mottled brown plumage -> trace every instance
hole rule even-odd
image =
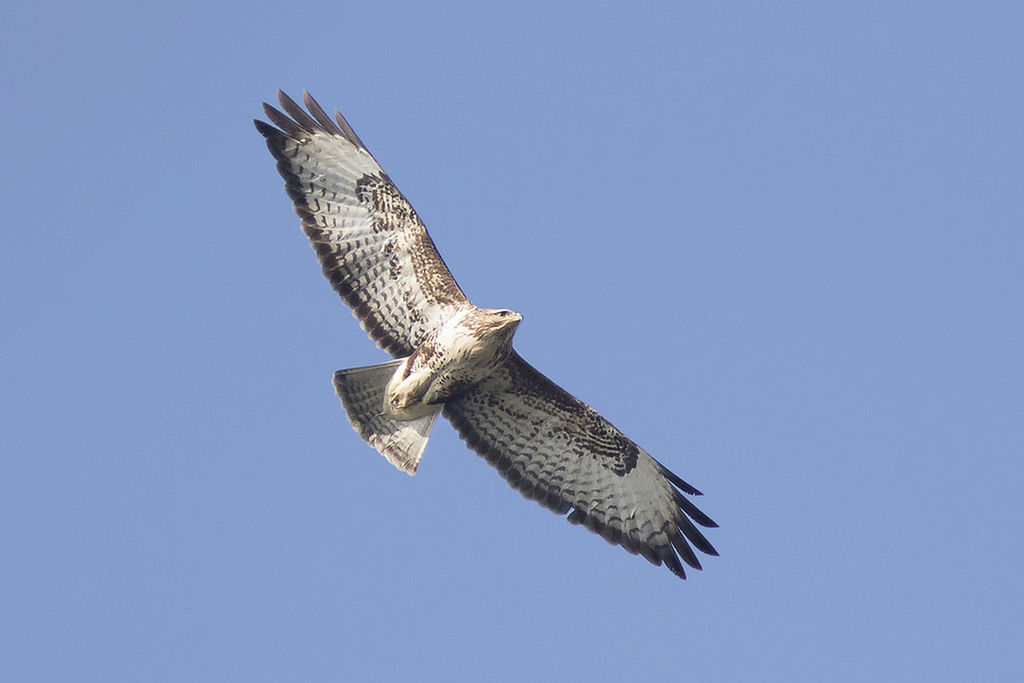
[[[469,446],[490,462],[509,483],[526,496],[628,550],[685,578],[683,564],[700,569],[693,547],[712,556],[718,554],[696,526],[717,526],[685,496],[701,493],[664,467],[599,414],[534,369],[512,349],[512,339],[521,317],[512,311],[474,307],[456,283],[413,208],[387,176],[343,117],[332,119],[305,93],[306,111],[282,93],[278,94],[284,113],[264,104],[270,123],[255,121],[265,139],[328,281],[351,308],[373,340],[397,358],[389,363],[335,372],[335,387],[355,430],[397,467],[414,474],[438,413],[443,412]]]

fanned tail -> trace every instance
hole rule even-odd
[[[351,423],[356,432],[397,468],[411,475],[415,473],[432,429],[442,406],[438,406],[425,416],[407,421],[399,421],[385,415],[383,409],[387,385],[404,358],[381,364],[337,371],[334,375],[334,386]]]

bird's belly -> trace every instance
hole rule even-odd
[[[411,420],[419,418],[430,413],[439,405],[485,378],[487,374],[488,365],[475,362],[445,363],[439,368],[424,366],[408,368],[409,362],[399,365],[388,386],[385,396],[384,410],[386,415],[399,420]]]

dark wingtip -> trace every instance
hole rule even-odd
[[[704,494],[695,487],[683,480],[677,475],[660,463],[658,463],[661,473],[674,485],[681,490],[688,494],[696,496],[701,496]]]
[[[698,524],[707,528],[717,528],[718,524],[702,511],[683,494],[678,491],[674,493],[675,502],[682,512]]]
[[[286,108],[290,105],[293,106],[297,106],[293,100],[282,90],[278,88],[277,93],[278,99],[282,107]]]
[[[344,135],[339,127],[335,124],[309,92],[304,90],[303,93],[303,101],[307,109],[320,126],[328,133],[335,135]]]
[[[280,104],[284,110],[306,134],[311,134],[321,127],[305,110],[286,94],[279,90],[278,92]]]
[[[301,125],[284,114],[269,104],[264,103],[263,108],[266,115],[270,122],[278,128],[281,133],[295,140],[301,140],[308,136],[309,131],[305,129]]]
[[[253,119],[253,123],[260,134],[267,138],[279,133],[279,131],[268,123],[258,119]]]
[[[368,151],[365,145],[345,118],[338,109],[334,109],[334,118],[341,132],[350,142],[363,149]]]
[[[674,563],[665,562],[666,566],[671,572],[682,580],[686,580],[687,578],[685,571],[677,559]]]
[[[683,536],[699,550],[708,555],[716,555],[718,554],[714,547],[692,523],[687,518],[681,518],[677,523]]]

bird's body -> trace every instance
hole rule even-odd
[[[469,305],[453,315],[419,345],[414,352],[400,363],[387,387],[387,396],[384,406],[385,413],[399,420],[409,420],[421,417],[457,395],[467,387],[475,385],[492,374],[496,365],[503,362],[511,351],[511,339],[521,319],[520,315],[511,311],[482,309]]]
[[[519,492],[616,543],[685,578],[680,559],[693,568],[701,568],[690,544],[708,554],[718,554],[694,524],[717,526],[684,495],[700,493],[655,460],[600,415],[526,363],[512,348],[512,338],[522,316],[506,309],[481,309],[472,304],[455,282],[417,215],[339,113],[333,122],[307,93],[305,99],[308,113],[282,93],[278,93],[286,115],[265,104],[265,112],[276,127],[257,120],[257,128],[265,138],[326,276],[374,340],[396,358],[387,363],[335,372],[335,387],[354,429],[396,467],[414,474],[438,414],[443,412],[470,447],[489,461]]]

